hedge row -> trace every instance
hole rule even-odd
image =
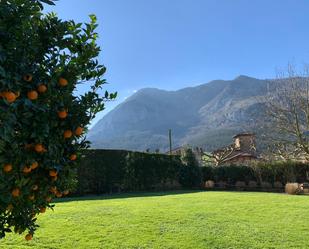
[[[89,150],[84,153],[84,157],[81,161],[78,170],[78,180],[76,194],[98,194],[125,191],[139,191],[159,189],[169,189],[179,187],[178,178],[179,170],[182,164],[179,156],[171,156],[159,154],[153,154],[138,152],[132,152],[121,150]]]
[[[212,180],[216,182],[220,182],[221,181],[226,182],[229,184],[234,184],[238,181],[243,181],[247,183],[250,181],[256,181],[257,183],[268,182],[272,184],[279,182],[283,184],[290,182],[297,182],[301,183],[309,181],[309,166],[308,164],[292,162],[274,162],[272,163],[261,163],[249,166],[226,166],[206,167],[202,167],[202,178],[204,182],[208,180]]]
[[[305,164],[289,162],[281,163],[264,163],[248,166],[215,166],[199,167],[192,153],[189,149],[183,157],[137,152],[133,152],[121,150],[88,150],[84,152],[84,157],[80,162],[77,174],[77,189],[75,194],[79,195],[88,194],[99,194],[117,192],[161,190],[165,190],[176,189],[182,187],[189,189],[203,187],[207,180],[212,180],[217,183],[224,182],[228,185],[234,185],[238,182],[243,182],[247,184],[250,182],[256,182],[261,186],[265,183],[272,185],[280,183],[284,185],[289,182],[297,182],[301,183],[309,181],[309,165]]]

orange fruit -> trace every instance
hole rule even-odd
[[[63,110],[62,111],[58,111],[58,117],[62,119],[65,119],[66,118],[68,114],[67,111]]]
[[[31,172],[31,167],[25,166],[23,169],[23,173],[27,174]]]
[[[23,76],[23,80],[27,82],[31,82],[33,77],[32,76],[31,74],[27,74]]]
[[[4,164],[3,171],[7,173],[11,171],[12,171],[13,167],[12,164],[6,164],[5,166]]]
[[[77,159],[77,155],[76,154],[72,154],[71,156],[70,154],[70,159],[71,161],[75,161]]]
[[[37,189],[39,188],[38,185],[33,185],[32,188],[33,191],[39,190]]]
[[[60,79],[59,77],[58,84],[63,87],[66,86],[67,86],[68,82],[65,78],[61,77]]]
[[[37,87],[37,91],[40,93],[45,93],[47,90],[47,88],[45,84],[41,84]]]
[[[11,193],[14,198],[15,196],[15,198],[20,196],[20,189],[18,188],[14,188]]]
[[[45,213],[46,211],[46,207],[41,207],[40,209],[40,213]]]
[[[68,189],[67,191],[66,189],[63,193],[63,195],[68,195],[69,193]]]
[[[63,135],[65,139],[71,138],[73,134],[71,130],[65,130]]]
[[[33,195],[31,195],[27,198],[32,201],[35,199],[35,196]]]
[[[31,168],[32,170],[36,169],[39,165],[38,162],[34,161],[36,162],[34,162],[31,164]]]
[[[62,196],[62,193],[59,191],[56,192],[56,197],[59,198],[63,197]]]
[[[58,172],[55,170],[50,170],[49,172],[49,176],[53,177],[57,176]]]
[[[78,126],[75,130],[75,135],[80,136],[83,132],[83,128],[79,126],[79,128]]]
[[[11,91],[7,91],[3,93],[4,98],[5,98],[8,103],[13,103],[16,99],[17,97],[15,93]]]
[[[36,144],[34,148],[36,152],[40,153],[44,151],[44,146],[41,144]]]
[[[33,90],[31,92],[30,90],[27,94],[28,99],[32,100],[36,100],[38,98],[38,94],[37,91]]]
[[[25,236],[25,240],[29,241],[32,240],[33,236],[33,235],[29,233],[30,234],[28,234]]]

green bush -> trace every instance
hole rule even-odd
[[[201,171],[199,165],[193,152],[191,149],[187,149],[181,159],[182,159],[183,164],[180,169],[180,172],[179,181],[182,186],[188,188],[197,187],[201,186],[201,182],[202,178]]]

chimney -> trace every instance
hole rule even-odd
[[[239,150],[245,152],[251,153],[255,153],[256,151],[256,138],[255,134],[251,133],[242,133],[238,134],[233,137],[234,139],[234,145],[236,150]]]

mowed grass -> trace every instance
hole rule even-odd
[[[26,242],[21,235],[10,235],[0,242],[0,247],[5,249],[36,248],[83,249],[108,248],[174,248],[178,249],[187,248],[197,249],[202,248],[220,249],[231,248],[276,248],[280,249],[289,248],[309,248],[309,196],[291,196],[282,194],[234,192],[166,192],[149,194],[103,196],[99,198],[72,199],[56,204],[55,212],[49,211],[39,217],[38,222],[40,227],[32,241]]]

